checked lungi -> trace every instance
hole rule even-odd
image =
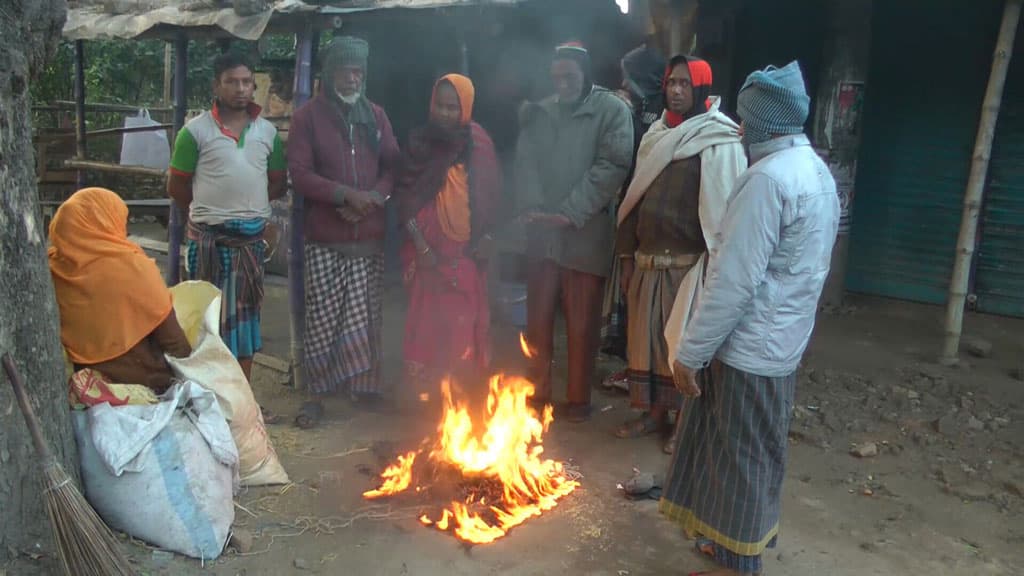
[[[222,298],[220,336],[236,358],[250,358],[262,348],[261,323],[261,308],[264,295],[265,245],[262,235],[265,227],[265,219],[232,220],[219,225],[211,225],[189,222],[186,267],[190,279],[207,281],[220,289]]]
[[[667,517],[680,524],[690,537],[702,536],[715,542],[715,560],[726,568],[746,573],[760,572],[764,549],[774,547],[779,526],[781,489],[785,470],[788,434],[795,392],[796,373],[783,377],[764,377],[745,372],[716,360],[698,375],[702,396],[685,400],[680,416],[677,442],[658,509]]]
[[[308,243],[305,247],[306,269],[305,280],[306,302],[305,325],[305,362],[306,378],[310,392],[317,395],[332,394],[342,388],[354,396],[381,394],[380,371],[383,294],[383,256],[351,257],[329,248]]]

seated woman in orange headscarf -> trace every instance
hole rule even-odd
[[[87,188],[77,192],[58,209],[50,225],[49,263],[60,313],[62,343],[76,370],[92,367],[114,383],[142,384],[160,393],[169,387],[173,374],[164,356],[185,357],[191,354],[191,348],[173,310],[172,297],[155,262],[127,238],[128,207],[116,193],[102,188]]]
[[[402,252],[405,279],[410,295],[404,342],[404,357],[409,378],[415,386],[437,386],[441,377],[468,369],[483,369],[489,362],[489,306],[487,294],[486,262],[492,242],[489,234],[501,188],[501,172],[492,140],[483,128],[471,119],[475,92],[472,82],[464,76],[451,73],[436,82],[432,96],[429,123],[410,134],[395,192],[400,204],[401,220],[410,237]]]

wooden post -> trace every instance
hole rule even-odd
[[[964,198],[961,227],[958,240],[956,258],[949,291],[946,314],[944,346],[940,360],[945,365],[958,363],[965,303],[969,286],[969,276],[977,240],[977,228],[990,159],[992,146],[1014,42],[1024,0],[1007,0],[993,58],[989,80],[984,99],[969,176]]]
[[[176,38],[174,42],[175,53],[174,92],[174,135],[178,133],[184,125],[187,113],[188,97],[187,93],[188,49],[188,37],[182,32]],[[169,260],[166,280],[169,286],[175,286],[180,280],[180,249],[184,234],[184,218],[179,207],[172,200],[169,212],[168,230]]]
[[[301,390],[305,386],[303,366],[304,358],[305,312],[305,297],[304,274],[305,267],[304,248],[304,198],[293,190],[291,196],[289,247],[288,261],[289,265],[288,281],[289,289],[292,383],[295,388]],[[304,29],[296,35],[296,55],[293,97],[293,110],[297,110],[311,98],[313,82],[313,60],[314,48],[318,43],[318,33],[313,30],[311,23],[307,23]]]
[[[84,71],[85,66],[84,41],[78,39],[75,43],[75,65],[74,88],[76,119],[76,156],[81,159],[87,159],[87,146],[85,100],[86,100]],[[86,186],[85,171],[79,170],[77,174],[77,186],[80,190]]]
[[[163,98],[162,101],[164,106],[171,106],[173,73],[173,48],[172,43],[165,43],[164,62]]]

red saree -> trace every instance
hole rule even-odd
[[[413,218],[438,262],[436,267],[422,267],[417,260],[417,250],[410,239],[405,242],[401,251],[404,282],[410,294],[404,337],[404,358],[410,377],[427,379],[430,385],[447,375],[486,369],[490,361],[489,329],[490,321],[486,265],[474,257],[476,242],[490,229],[501,184],[501,173],[492,141],[483,128],[467,119],[467,123],[456,137],[437,137],[436,131],[421,128],[411,135],[396,193],[401,203],[403,222]],[[453,82],[465,106],[465,87]]]

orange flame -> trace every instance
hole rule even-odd
[[[417,452],[408,452],[407,454],[398,456],[398,462],[387,467],[382,474],[384,482],[378,489],[368,491],[363,493],[364,498],[373,499],[385,496],[396,494],[407,489],[411,483],[412,477],[412,467],[417,455]]]
[[[536,349],[531,346],[522,332],[519,336],[520,341],[521,349],[523,353],[528,359],[532,359],[536,357]]]
[[[472,494],[463,502],[453,501],[443,511],[436,522],[424,514],[419,521],[443,531],[451,529],[459,539],[473,543],[486,544],[503,537],[512,528],[555,507],[558,501],[578,487],[579,483],[568,478],[561,463],[543,458],[543,436],[553,420],[551,407],[547,406],[540,415],[528,405],[528,399],[534,395],[534,386],[524,379],[495,376],[490,380],[487,406],[482,421],[474,422],[466,406],[453,400],[449,382],[441,383],[445,406],[436,442],[428,457],[433,462],[455,466],[466,478],[497,480],[501,487],[501,497],[489,503],[485,494]],[[400,492],[411,484],[411,468],[416,452],[399,457],[398,463],[388,467],[382,475],[384,483],[378,490],[367,492],[368,498]]]

